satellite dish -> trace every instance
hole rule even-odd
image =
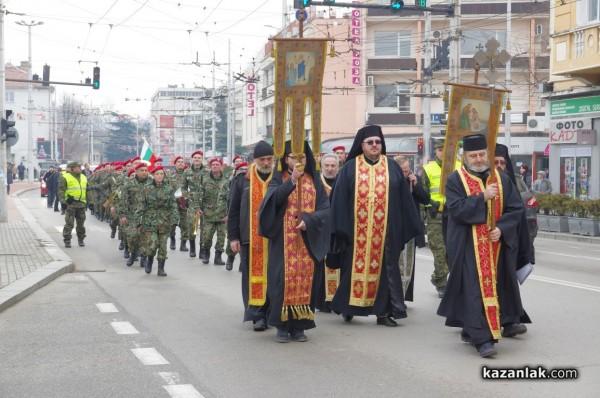
[[[440,37],[441,35],[439,31],[434,31],[432,34],[435,39],[441,38]]]

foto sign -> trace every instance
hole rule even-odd
[[[577,144],[578,138],[577,130],[591,130],[591,119],[588,118],[584,119],[577,119],[569,119],[553,120],[550,122],[549,143],[560,144],[570,143]]]

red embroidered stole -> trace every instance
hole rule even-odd
[[[499,253],[501,245],[500,241],[492,242],[490,238],[489,229],[491,217],[491,201],[487,201],[487,222],[483,224],[472,225],[472,232],[474,249],[484,310],[489,327],[494,339],[500,339],[501,335],[500,311],[496,287],[496,279]],[[473,176],[467,172],[465,168],[461,167],[459,173],[465,189],[468,196],[480,195],[486,189],[482,180]],[[495,178],[498,183],[499,193],[499,198],[494,201],[495,205],[495,215],[496,221],[501,217],[503,206],[503,189],[500,177],[496,169],[492,169],[496,174]],[[489,183],[491,177],[488,177],[487,183]]]
[[[314,213],[316,205],[316,191],[314,183],[310,175],[304,174],[298,182],[296,187],[288,197],[283,227],[284,239],[284,295],[281,316],[281,321],[287,321],[289,317],[296,319],[314,319],[314,314],[310,307],[314,270],[314,261],[310,256],[301,234],[301,230],[295,229],[301,221],[301,213]]]
[[[378,163],[374,165],[367,164],[363,154],[356,158],[356,173],[354,199],[354,212],[355,216],[354,239],[351,285],[350,305],[365,307],[373,306],[376,298],[381,274],[387,226],[389,187],[389,174],[387,157],[382,155]]]
[[[248,305],[257,306],[262,306],[266,302],[267,290],[267,273],[268,251],[268,239],[261,237],[258,233],[258,214],[261,203],[266,193],[272,174],[264,182],[258,175],[256,164],[252,164],[248,172],[247,177],[250,183],[250,204],[249,208],[250,212],[250,221],[249,280],[249,296]]]
[[[339,269],[332,269],[324,265],[325,273],[325,301],[332,301],[334,295],[339,285],[340,271]],[[321,175],[321,180],[325,189],[327,196],[330,196],[332,188],[328,185],[322,173]]]

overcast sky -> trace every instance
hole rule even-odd
[[[228,40],[231,39],[231,65],[233,73],[243,70],[264,45],[269,35],[275,34],[278,30],[264,25],[282,26],[283,2],[292,4],[292,0],[3,0],[7,13],[4,19],[5,61],[17,65],[28,59],[28,28],[14,23],[18,21],[41,21],[44,25],[32,27],[32,54],[33,72],[42,76],[43,64],[51,65],[50,81],[81,82],[90,77],[94,66],[101,67],[100,91],[90,87],[56,86],[58,99],[65,93],[74,94],[77,99],[104,109],[111,103],[111,110],[143,117],[149,115],[151,97],[157,88],[173,84],[187,87],[202,86],[211,87],[211,65],[197,66],[191,62],[210,63],[214,50],[217,64],[217,85],[226,83],[228,55]]]

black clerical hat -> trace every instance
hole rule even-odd
[[[487,143],[486,136],[482,134],[475,134],[473,135],[468,135],[463,138],[463,149],[466,153],[466,151],[477,151],[487,149]]]
[[[272,146],[265,141],[259,141],[256,145],[254,149],[253,155],[254,159],[266,156],[270,156],[274,155],[274,152]]]
[[[367,125],[358,130],[351,148],[346,159],[349,160],[358,156],[363,153],[361,143],[366,139],[373,137],[379,137],[381,140],[382,150],[381,154],[386,155],[386,147],[384,138],[381,127],[377,125]]]

